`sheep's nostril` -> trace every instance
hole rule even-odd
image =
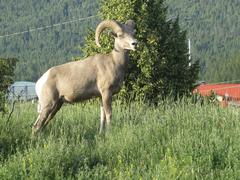
[[[137,46],[137,42],[133,42],[132,44],[133,46]]]

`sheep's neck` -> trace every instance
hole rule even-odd
[[[112,51],[113,59],[116,65],[119,65],[119,67],[123,67],[125,68],[127,66],[129,57],[129,51],[127,50],[119,50],[115,49]]]

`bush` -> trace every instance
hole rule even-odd
[[[136,37],[139,42],[139,46],[138,51],[130,53],[130,60],[128,68],[128,73],[122,90],[119,96],[126,100],[133,97],[135,99],[144,99],[149,102],[157,103],[161,99],[168,97],[170,95],[175,98],[189,94],[194,87],[194,84],[197,78],[199,69],[198,66],[198,61],[189,66],[190,60],[189,60],[186,36],[186,32],[181,30],[179,26],[178,20],[167,20],[167,9],[163,1],[155,0],[144,1],[140,0],[135,0],[131,1],[125,0],[107,0],[101,1],[100,16],[103,19],[113,19],[122,22],[122,23],[129,19],[135,20],[137,28]],[[113,40],[107,36],[102,36],[101,41],[104,48],[98,49],[94,40],[94,33],[92,30],[88,36],[85,44],[82,50],[85,54],[87,56],[94,54],[97,52],[105,53],[111,51],[113,47]]]
[[[11,58],[3,59],[5,58],[0,58],[0,113],[3,112],[3,114],[6,110],[5,104],[6,102],[6,94],[7,94],[9,89],[8,89],[11,83],[12,85],[14,76],[14,71],[17,61],[17,59]]]

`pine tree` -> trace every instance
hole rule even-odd
[[[174,97],[181,96],[191,91],[198,74],[198,63],[193,63],[190,67],[189,64],[188,51],[185,31],[181,31],[177,20],[166,20],[167,13],[167,9],[164,4],[164,0],[150,0],[146,1],[140,0],[134,0],[130,1],[126,0],[106,0],[101,2],[100,7],[100,17],[103,19],[113,19],[122,22],[131,19],[135,21],[137,26],[136,37],[139,42],[139,47],[137,52],[131,52],[128,74],[125,80],[124,86],[121,92],[121,96],[126,98],[133,97],[143,98],[148,101],[156,103],[159,100],[168,96],[171,94]],[[94,43],[94,32],[91,31],[83,48],[86,57],[97,52],[107,52],[111,51],[113,45],[112,40],[109,36],[104,36],[101,40],[104,48],[98,49]]]

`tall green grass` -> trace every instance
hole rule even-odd
[[[162,102],[158,107],[152,107],[140,102],[136,103],[122,104],[115,102],[113,106],[113,118],[111,127],[105,135],[99,135],[99,105],[95,102],[64,106],[43,132],[36,137],[31,138],[31,127],[37,116],[35,104],[17,104],[11,120],[7,123],[5,118],[0,119],[0,179],[236,179],[240,177],[240,126],[239,109],[233,108],[224,108],[207,104],[203,106],[199,104],[192,104],[187,99],[173,103],[169,101]]]

